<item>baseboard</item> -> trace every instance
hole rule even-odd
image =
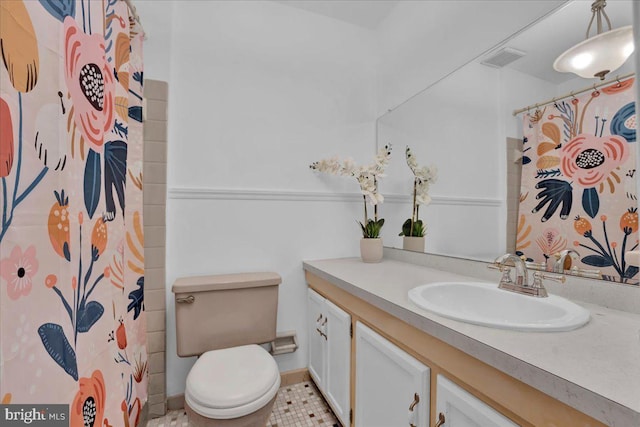
[[[280,377],[281,375],[281,387],[308,381],[312,380],[311,379],[309,372],[307,368],[300,369],[292,370],[284,372],[281,372]]]
[[[170,411],[174,410],[183,409],[184,407],[184,394],[180,394],[180,395],[171,396],[167,397],[167,410]]]
[[[307,368],[292,370],[280,373],[281,379],[281,387],[308,381],[312,380],[311,379],[309,372]],[[167,410],[170,411],[184,408],[184,393],[179,395],[171,396],[167,397]]]

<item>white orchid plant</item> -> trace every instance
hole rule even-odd
[[[383,195],[378,192],[378,180],[384,176],[385,170],[390,158],[392,149],[391,144],[388,144],[378,151],[373,164],[364,166],[358,166],[350,157],[342,161],[337,157],[325,159],[313,163],[309,166],[312,170],[333,175],[355,177],[359,184],[363,196],[364,208],[364,221],[359,223],[361,226],[364,238],[378,238],[380,234],[381,229],[384,224],[384,219],[378,217],[378,204],[383,203],[384,199]],[[372,220],[368,215],[367,202],[373,206],[374,214]]]
[[[419,167],[417,162],[408,145],[405,152],[406,161],[414,176],[413,191],[413,205],[411,218],[407,219],[403,224],[400,236],[423,237],[426,232],[426,227],[419,218],[419,209],[420,205],[428,205],[431,201],[429,194],[430,184],[437,182],[437,170],[435,166],[427,167]]]

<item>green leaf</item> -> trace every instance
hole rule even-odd
[[[377,222],[371,219],[370,218],[364,226],[360,221],[360,223],[363,233],[363,238],[378,238],[382,227],[384,224],[384,219],[380,218]]]
[[[422,220],[415,221],[413,224],[413,230],[411,230],[412,219],[407,219],[402,226],[402,231],[398,236],[404,236],[423,237],[425,233],[426,229],[423,224]]]

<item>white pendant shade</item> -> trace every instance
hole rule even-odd
[[[553,64],[555,70],[561,72],[572,72],[583,78],[591,78],[598,77],[603,80],[606,74],[614,71],[624,64],[634,50],[633,26],[626,26],[596,35],[572,47],[559,56]]]

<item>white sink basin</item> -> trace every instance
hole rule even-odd
[[[496,328],[523,331],[569,331],[583,326],[590,320],[590,314],[588,310],[566,299],[553,295],[543,298],[539,298],[499,289],[497,284],[478,282],[437,282],[412,288],[408,294],[410,300],[421,308],[442,316],[456,320]]]

